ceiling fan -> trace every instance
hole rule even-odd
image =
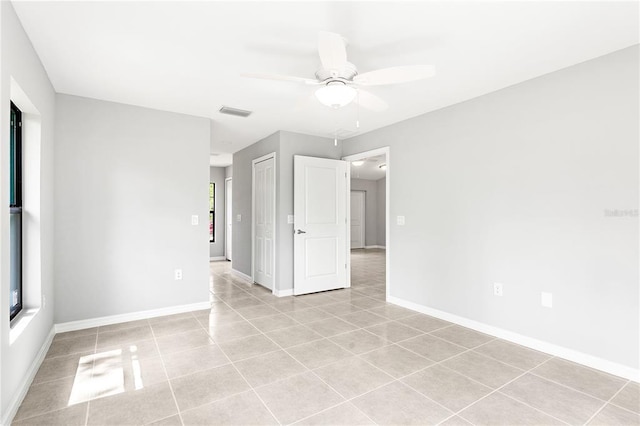
[[[318,50],[322,66],[315,74],[315,79],[282,75],[253,73],[241,73],[243,77],[295,82],[310,85],[322,85],[315,93],[316,98],[324,105],[334,108],[339,108],[349,104],[357,97],[359,105],[375,111],[382,111],[388,107],[385,101],[373,94],[359,88],[361,86],[370,86],[396,84],[429,78],[435,75],[435,68],[431,65],[400,66],[381,69],[359,74],[356,66],[347,61],[347,57],[345,41],[339,34],[328,32],[320,32],[318,38]],[[354,87],[358,87],[357,91]]]

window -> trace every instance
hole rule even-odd
[[[22,112],[11,102],[10,117],[10,154],[9,158],[10,188],[10,299],[10,320],[14,318],[22,309],[23,305],[22,284],[22,202],[23,198],[22,171]]]
[[[215,239],[214,227],[215,211],[215,183],[210,183],[209,188],[209,241],[214,243]]]

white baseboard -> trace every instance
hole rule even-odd
[[[365,246],[364,249],[386,249],[386,247],[381,245],[368,245],[370,246]]]
[[[193,311],[209,309],[211,306],[210,301],[191,304],[175,306],[144,311],[135,312],[124,314],[100,317],[90,319],[61,323],[55,325],[55,332],[58,333],[114,324],[119,323],[168,315]]]
[[[389,295],[387,301],[394,304],[475,330],[496,337],[539,351],[562,358],[611,374],[631,380],[636,382],[640,382],[640,370],[561,346],[526,336],[500,328],[489,325],[463,317],[459,316],[394,297]]]
[[[253,280],[252,277],[232,268],[231,270],[231,274],[240,279],[248,283],[249,284],[253,284]]]
[[[10,402],[5,415],[1,420],[1,425],[10,425],[26,395],[32,383],[34,378],[44,359],[49,349],[55,335],[55,327],[52,327],[49,333],[23,379],[14,397]]]
[[[277,297],[284,297],[293,296],[293,289],[286,289],[284,290],[274,290],[273,294]]]
[[[210,257],[210,261],[225,261],[227,260],[225,256],[213,256],[215,257]]]

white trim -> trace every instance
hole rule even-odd
[[[346,282],[346,288],[351,288],[351,243],[351,226],[350,219],[351,215],[350,211],[351,199],[350,201],[351,187],[351,161],[346,161],[348,177],[346,180],[346,194],[347,198],[346,205],[346,217],[347,221],[346,232],[346,261],[347,265]],[[365,240],[362,242],[366,242],[366,238]]]
[[[11,424],[30,387],[37,372],[45,358],[56,333],[53,326],[42,345],[38,353],[31,364],[20,385],[14,397],[10,402],[5,415],[2,419],[1,425],[7,425]]]
[[[225,193],[224,197],[225,201],[224,228],[225,241],[224,250],[224,255],[225,259],[231,261],[228,250],[229,246],[232,245],[232,239],[233,238],[229,239],[228,232],[228,223],[231,223],[232,228],[233,225],[232,200],[228,198],[228,185],[230,182],[232,186],[232,177],[226,177],[225,180]],[[231,204],[231,209],[228,208],[228,203]],[[226,214],[231,211],[230,217],[227,217],[230,215]],[[231,251],[233,250],[231,246]]]
[[[293,289],[287,289],[285,290],[274,290],[274,295],[277,297],[284,297],[293,296]]]
[[[151,318],[174,314],[201,310],[210,309],[211,303],[208,301],[191,304],[168,307],[151,310],[134,312],[125,314],[120,314],[83,320],[66,322],[55,325],[55,333],[79,330],[89,328],[114,324],[125,322]]]
[[[367,246],[364,246],[364,249],[386,249],[386,246],[378,245],[371,245]]]
[[[640,370],[558,345],[533,338],[497,327],[435,309],[392,296],[387,296],[387,302],[400,306],[447,321],[493,336],[539,351],[562,358],[636,382],[640,382]]]
[[[359,160],[384,154],[386,157],[385,161],[387,165],[385,172],[386,183],[385,204],[386,217],[385,218],[385,236],[386,238],[385,243],[388,248],[387,250],[385,246],[386,282],[386,299],[390,299],[392,285],[391,276],[391,233],[390,229],[391,221],[390,209],[391,205],[390,201],[391,187],[391,168],[390,147],[387,146],[355,154],[344,156],[342,159],[348,162],[349,175],[351,172],[351,161]],[[348,283],[350,284],[351,267],[350,258],[350,247],[347,256]],[[350,214],[348,210],[347,217],[350,221]],[[350,224],[349,222],[347,228],[350,233]],[[348,179],[349,184],[348,189],[350,192],[350,179]],[[350,234],[349,239],[350,242]]]
[[[249,284],[253,284],[254,282],[251,276],[248,275],[237,270],[232,268],[231,270],[231,274],[237,278],[242,280]]]
[[[215,257],[210,257],[210,261],[225,261],[227,260],[226,256],[213,256]]]
[[[273,272],[272,293],[275,294],[276,290],[276,276],[277,240],[276,242],[278,228],[277,227],[276,213],[277,189],[277,177],[276,179],[277,167],[276,152],[273,152],[252,160],[251,200],[251,210],[252,214],[251,221],[251,283],[255,283],[255,246],[255,200],[255,164],[268,160],[272,158],[274,163],[273,202],[273,251],[272,268]]]

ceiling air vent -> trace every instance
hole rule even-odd
[[[335,131],[334,132],[331,136],[336,137],[339,139],[345,139],[355,135],[356,131],[347,129],[339,129]]]
[[[225,114],[242,117],[247,117],[252,114],[252,111],[249,111],[230,107],[224,106],[222,106],[219,111],[220,113]]]

